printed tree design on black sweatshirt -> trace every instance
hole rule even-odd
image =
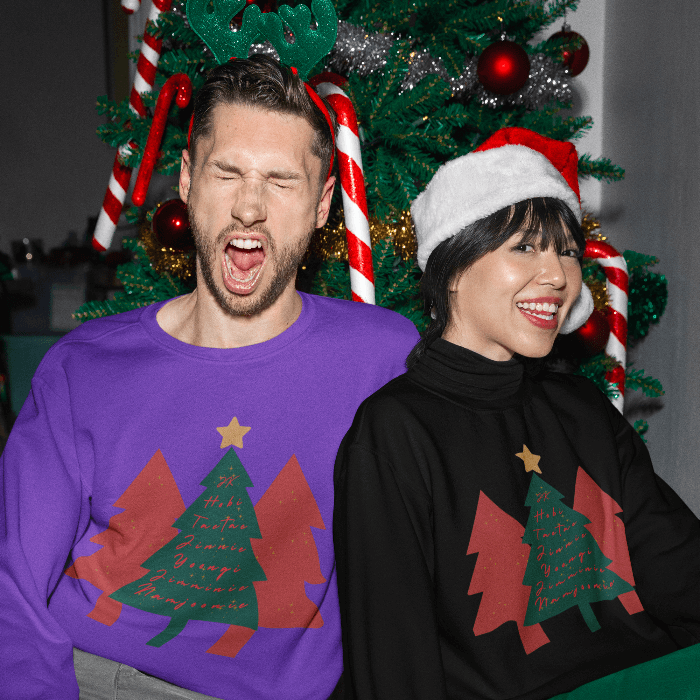
[[[181,533],[143,562],[142,566],[150,571],[146,575],[110,594],[115,600],[146,611],[171,618],[166,629],[147,643],[153,646],[161,646],[179,634],[190,618],[246,627],[255,630],[258,626],[258,604],[253,582],[267,579],[256,558],[250,540],[261,536],[254,508],[247,491],[253,484],[234,450],[230,448],[200,484],[207,488],[174,523]]]
[[[523,581],[531,590],[524,625],[531,625],[539,623],[577,604],[590,630],[594,632],[601,628],[590,606],[591,602],[609,600],[633,590],[632,586],[607,568],[612,561],[604,555],[594,538],[585,526],[589,523],[589,519],[562,503],[563,496],[533,472],[525,504],[531,508],[522,542],[532,546]]]

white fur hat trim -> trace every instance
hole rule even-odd
[[[581,292],[572,306],[560,330],[560,334],[569,334],[583,326],[590,316],[594,309],[594,303],[590,289],[584,282],[581,291]]]
[[[553,197],[564,201],[580,220],[581,210],[578,197],[551,161],[540,152],[522,145],[507,144],[502,146],[468,154],[442,164],[425,189],[412,203],[411,212],[418,243],[417,261],[423,271],[430,254],[439,243],[455,235],[466,226],[507,206],[535,197]]]

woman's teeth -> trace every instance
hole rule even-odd
[[[552,320],[558,309],[558,305],[553,303],[518,302],[515,305],[520,309],[539,318],[547,320]]]

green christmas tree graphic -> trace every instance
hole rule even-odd
[[[146,575],[110,594],[112,598],[133,607],[172,618],[166,629],[147,643],[153,646],[161,646],[179,634],[190,619],[194,619],[238,625],[255,630],[258,626],[258,604],[253,582],[267,579],[254,554],[250,538],[262,538],[254,508],[247,491],[253,484],[233,448],[229,449],[201,483],[206,489],[174,523],[181,533],[143,562],[142,566],[150,571]]]
[[[532,547],[522,584],[532,586],[524,624],[534,625],[576,605],[592,633],[601,628],[590,606],[591,602],[613,599],[622,594],[633,590],[632,586],[607,568],[611,561],[602,552],[594,538],[585,526],[591,520],[562,503],[563,496],[533,472],[525,504],[530,507],[530,514],[522,541]]]

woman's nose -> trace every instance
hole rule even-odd
[[[542,284],[550,285],[554,288],[558,289],[566,286],[566,273],[562,263],[561,257],[557,251],[553,249],[549,249],[540,253],[542,266],[538,278],[538,282]]]

